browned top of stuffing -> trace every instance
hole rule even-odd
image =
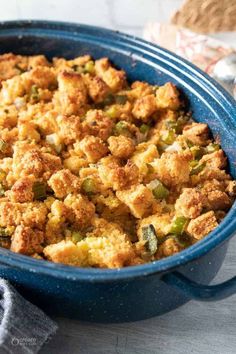
[[[186,109],[177,87],[171,81],[159,86],[137,81],[129,84],[124,70],[113,67],[108,58],[94,60],[88,55],[69,60],[62,58],[55,58],[50,62],[44,55],[24,56],[8,53],[0,56],[0,245],[22,254],[75,266],[113,268],[140,264],[172,255],[203,238],[216,227],[232,204],[236,193],[236,183],[226,171],[227,159],[219,144],[212,139],[207,124],[194,122]]]

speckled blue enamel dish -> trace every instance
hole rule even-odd
[[[216,286],[207,286],[220,269],[226,253],[228,241],[236,231],[236,207],[235,203],[222,223],[207,237],[195,245],[174,256],[152,263],[118,270],[84,269],[55,264],[12,253],[5,249],[0,249],[0,275],[8,279],[19,288],[22,293],[33,302],[39,305],[49,313],[93,321],[111,322],[140,320],[161,314],[174,309],[193,298],[208,301],[224,298],[236,293],[236,277]],[[170,81],[174,82],[188,99],[190,107],[197,121],[206,122],[210,127],[214,136],[219,136],[224,150],[228,156],[230,173],[236,179],[236,104],[232,97],[204,73],[177,56],[161,48],[134,37],[96,27],[65,23],[38,21],[21,21],[0,23],[0,53],[11,52],[29,55],[34,54],[44,54],[48,57],[59,56],[71,58],[88,53],[95,58],[106,56],[110,58],[117,67],[121,67],[127,72],[129,81],[142,80],[158,85]]]

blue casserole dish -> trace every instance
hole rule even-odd
[[[114,322],[139,320],[162,314],[176,308],[193,298],[208,301],[224,298],[236,293],[236,277],[216,286],[208,286],[221,267],[226,253],[228,242],[236,230],[236,204],[235,203],[220,226],[200,242],[176,255],[153,263],[115,270],[87,269],[76,268],[34,259],[0,248],[0,276],[9,280],[29,299],[40,306],[49,313],[91,321]],[[188,99],[190,108],[193,112],[196,120],[207,123],[215,136],[219,136],[229,161],[229,171],[236,179],[236,104],[232,97],[210,78],[192,65],[170,52],[137,38],[96,27],[66,23],[38,21],[21,21],[0,23],[0,53],[11,52],[28,55],[35,54],[44,54],[49,58],[56,56],[70,58],[89,53],[95,58],[106,56],[118,67],[122,68],[127,72],[129,81],[142,80],[158,85],[170,81],[174,82]]]

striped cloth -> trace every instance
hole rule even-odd
[[[4,279],[0,279],[0,354],[33,354],[38,353],[43,344],[45,344],[55,333],[57,329],[57,325],[50,319],[37,307],[26,300]]]

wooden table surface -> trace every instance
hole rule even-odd
[[[143,321],[132,323],[103,325],[99,324],[85,323],[69,319],[55,318],[59,326],[58,332],[46,346],[41,350],[40,354],[155,354],[236,354],[236,295],[223,301],[210,303],[203,303],[192,301],[172,312],[162,316]],[[111,28],[141,36],[144,24],[149,21],[156,21],[165,22],[179,6],[183,0],[67,0],[0,0],[0,20],[24,19],[28,18],[35,19],[43,19],[60,20],[92,24]],[[223,266],[215,281],[223,281],[235,275],[236,265],[236,239],[231,241],[228,254]]]

